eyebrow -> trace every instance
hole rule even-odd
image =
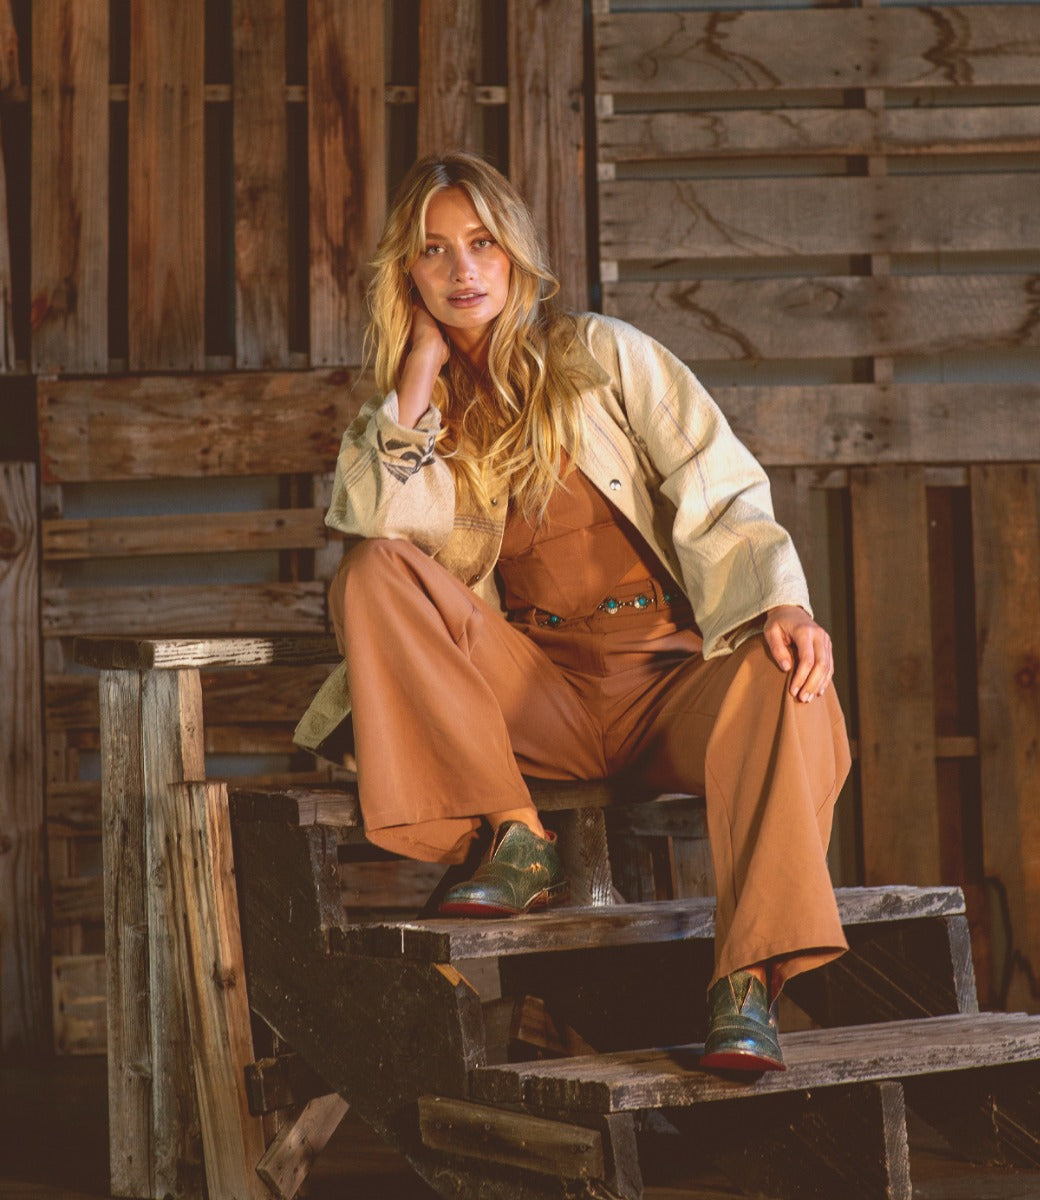
[[[482,224],[472,225],[466,228],[465,233],[469,235],[476,234],[485,234],[493,236],[488,228]],[[429,230],[426,230],[426,239],[435,239],[443,241],[448,240],[447,236],[443,234]]]

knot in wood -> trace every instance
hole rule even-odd
[[[1040,662],[1034,659],[1031,659],[1024,663],[1018,670],[1015,675],[1015,682],[1017,686],[1024,689],[1036,687],[1038,676],[1040,676]]]
[[[15,527],[7,522],[0,522],[0,557],[13,557],[21,549],[21,540]]]
[[[13,848],[13,840],[8,835],[0,834],[0,856],[9,853]]]
[[[223,990],[229,990],[235,987],[237,982],[236,974],[233,968],[223,969],[219,964],[215,964],[213,971],[213,979],[217,986]]]

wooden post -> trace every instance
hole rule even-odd
[[[524,196],[546,238],[550,265],[559,277],[563,305],[580,310],[588,306],[584,112],[584,53],[582,5],[566,0],[511,0],[509,7],[509,119],[510,177]]]
[[[32,364],[34,372],[104,372],[108,362],[109,6],[107,0],[41,0],[33,6],[32,143]]]
[[[43,839],[44,819],[41,689],[42,672],[37,617],[39,579],[35,466],[27,463],[0,463],[0,816],[0,1049],[3,1053],[40,1051],[47,1045],[44,973]]]
[[[204,11],[203,0],[186,0],[170,5],[131,0],[131,36],[129,117],[129,368],[199,370],[205,366],[204,291],[204,95],[203,91]]]
[[[999,880],[1008,901],[1011,925],[1010,959],[1001,982],[1004,1003],[1012,1010],[1040,1011],[1037,979],[1040,971],[1040,874],[1036,866],[1040,852],[1040,759],[1036,750],[1040,737],[1040,635],[1037,628],[1040,588],[1040,465],[972,467],[973,548],[975,561],[980,729],[979,736],[983,806],[983,839],[986,876]]]
[[[924,472],[922,468],[878,467],[851,472],[853,567],[855,591],[855,629],[865,879],[866,884],[907,883],[922,885],[938,883],[941,877],[934,720],[934,699]]]
[[[315,366],[361,362],[364,315],[365,264],[372,254],[385,213],[384,3],[343,4],[333,0],[308,0],[308,104],[311,296],[310,317],[311,364]]]
[[[170,878],[170,854],[178,824],[176,789],[178,781],[204,778],[201,693],[198,670],[102,671],[100,685],[102,740],[102,820],[105,867],[105,921],[109,963],[108,1045],[111,1190],[116,1196],[198,1198],[203,1196],[201,1136],[193,1077],[184,988],[177,974],[176,935],[177,911]]]
[[[245,1069],[254,1059],[233,860],[226,784],[197,783],[173,790],[168,840],[174,964],[177,976],[185,985],[191,1056],[200,1115],[208,1196],[218,1200],[266,1200],[265,1188],[255,1169],[265,1151],[261,1118],[249,1114]]]
[[[15,369],[15,353],[13,327],[13,306],[6,182],[3,154],[0,151],[0,373]],[[11,7],[11,0],[0,0],[0,96],[19,84],[18,42]]]
[[[419,64],[417,148],[419,154],[461,149],[474,150],[476,116],[475,97],[480,49],[479,5],[476,0],[421,0],[419,14]]]
[[[283,0],[233,0],[233,101],[235,182],[236,363],[239,368],[288,367],[289,363],[288,193],[286,176],[287,132],[285,93],[285,30],[286,6]]]

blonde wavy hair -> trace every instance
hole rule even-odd
[[[565,367],[566,351],[575,338],[575,322],[554,305],[559,284],[546,262],[530,211],[512,184],[484,160],[466,152],[425,156],[414,164],[396,192],[372,265],[373,275],[368,292],[370,320],[365,341],[374,360],[377,386],[384,393],[398,386],[410,340],[413,294],[409,270],[426,246],[426,214],[431,198],[442,189],[456,188],[467,194],[482,222],[512,262],[507,298],[491,332],[486,373],[479,373],[454,348],[435,385],[433,399],[444,418],[436,449],[448,460],[458,489],[470,495],[485,511],[503,483],[526,517],[543,516],[551,491],[562,481],[563,450],[572,458],[581,446],[584,430],[578,382]]]

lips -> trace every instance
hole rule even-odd
[[[471,307],[479,304],[485,299],[487,294],[481,291],[465,291],[447,297],[448,303],[454,307],[459,308]]]

